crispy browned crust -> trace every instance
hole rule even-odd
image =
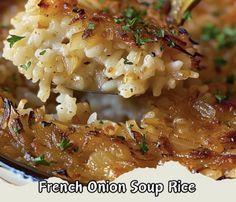
[[[47,16],[70,16],[72,19],[71,24],[81,23],[82,22],[84,26],[84,32],[83,36],[84,40],[95,35],[99,35],[108,38],[112,37],[125,43],[134,48],[140,48],[137,44],[135,37],[136,31],[140,29],[140,37],[144,39],[151,39],[150,43],[156,42],[160,42],[163,44],[163,48],[168,48],[174,44],[175,44],[173,48],[186,54],[193,59],[193,66],[198,68],[198,65],[200,54],[198,54],[188,33],[183,27],[179,28],[175,23],[171,22],[168,16],[170,9],[170,5],[166,5],[161,11],[154,10],[154,4],[147,5],[138,3],[138,0],[126,1],[106,1],[100,5],[100,9],[90,9],[82,5],[75,0],[62,0],[58,1],[48,0],[42,0],[37,4],[41,12]],[[122,28],[125,23],[120,23],[118,24],[114,22],[114,18],[118,18],[122,16],[123,11],[130,6],[133,7],[139,11],[148,13],[144,18],[145,24],[139,23],[132,29],[128,32],[125,32]],[[156,35],[156,31],[161,29],[165,31],[165,37],[159,37]],[[95,29],[91,30],[87,29],[89,23],[95,23]]]
[[[156,161],[160,156],[157,151],[143,156],[140,151],[139,146],[141,135],[137,131],[135,134],[137,141],[131,141],[119,136],[109,136],[109,130],[114,130],[113,126],[110,126],[104,129],[96,125],[85,126],[82,125],[78,128],[67,126],[60,123],[48,123],[44,121],[44,109],[38,109],[33,111],[28,115],[20,116],[16,110],[12,102],[6,98],[1,98],[0,105],[1,105],[0,124],[1,129],[0,132],[0,144],[1,146],[0,153],[4,154],[11,159],[19,160],[42,171],[61,177],[70,181],[79,180],[82,182],[86,182],[90,180],[95,180],[114,179],[120,175],[129,171],[137,167],[144,167],[148,166],[152,167],[156,167]],[[100,176],[96,170],[92,170],[87,165],[89,158],[92,154],[100,151],[103,152],[108,151],[112,149],[119,153],[121,150],[127,153],[125,157],[114,157],[113,162],[101,162],[102,166],[109,163],[108,167],[114,172],[112,176]],[[54,162],[49,166],[35,166],[31,159],[42,155],[42,153],[46,155],[47,161]],[[74,144],[65,151],[61,151],[58,147],[58,145],[64,137]],[[63,175],[57,174],[64,170]]]
[[[89,125],[69,126],[57,122],[49,123],[45,122],[45,113],[43,108],[33,110],[27,115],[20,115],[21,112],[16,110],[14,99],[5,94],[1,94],[0,105],[0,153],[6,155],[10,158],[20,161],[39,170],[46,172],[70,181],[79,180],[86,183],[90,180],[101,180],[108,179],[112,180],[122,174],[139,167],[155,167],[158,163],[173,160],[181,163],[192,171],[201,172],[206,169],[216,170],[222,173],[220,178],[223,179],[226,172],[236,168],[236,151],[232,152],[236,147],[236,127],[230,122],[234,119],[236,110],[236,96],[233,92],[229,100],[219,103],[214,100],[214,92],[219,89],[224,95],[232,86],[225,84],[216,84],[208,85],[209,89],[208,93],[213,95],[208,104],[212,106],[216,111],[216,115],[209,119],[205,117],[193,107],[196,102],[204,98],[204,94],[201,93],[196,86],[192,86],[188,91],[184,88],[184,93],[178,95],[178,88],[176,93],[163,93],[162,99],[166,98],[169,100],[163,105],[160,99],[152,98],[145,96],[139,99],[144,103],[151,100],[152,110],[158,109],[161,115],[158,119],[143,120],[148,126],[140,131],[135,129],[131,130],[133,138],[126,132],[124,124],[116,124],[123,129],[111,134],[115,127],[112,124],[105,126],[99,123]],[[62,9],[65,15],[71,15],[71,9],[74,1],[66,1],[69,5],[64,6],[58,0],[54,7],[50,13],[50,1],[41,1],[40,7],[51,14],[57,9]],[[192,130],[180,134],[177,127],[173,126],[173,119],[180,117],[186,121],[186,125]],[[75,16],[73,24],[78,20],[83,21],[86,25],[93,15],[85,18],[82,10],[75,8]],[[36,165],[33,161],[33,159],[45,154],[45,159],[50,162],[50,166]],[[67,138],[72,143],[71,147],[62,152],[58,146],[63,138]],[[146,134],[146,142],[148,147],[148,151],[144,153],[140,148],[140,144],[142,140],[143,134]],[[100,164],[96,167],[89,166],[91,158],[97,154],[99,159]],[[112,171],[113,175],[107,175],[99,171],[98,167],[103,169]],[[156,130],[155,134],[148,132],[148,131]],[[98,13],[103,18],[104,13]],[[114,150],[117,155],[114,154],[110,155]]]
[[[56,122],[52,123],[45,122],[43,109],[38,109],[33,111],[28,115],[20,116],[10,100],[2,97],[0,103],[0,121],[1,125],[0,140],[0,152],[36,168],[41,171],[45,171],[56,176],[61,177],[70,181],[79,180],[85,183],[90,180],[95,180],[114,179],[120,175],[136,168],[143,167],[156,167],[159,163],[173,160],[181,163],[192,171],[201,172],[206,169],[216,170],[222,172],[221,179],[224,178],[224,174],[236,167],[236,154],[229,152],[236,148],[236,130],[232,127],[230,127],[225,123],[233,117],[232,113],[235,109],[236,100],[234,94],[229,101],[220,104],[216,103],[212,105],[216,110],[217,116],[210,120],[205,118],[193,108],[193,104],[203,96],[196,90],[192,90],[183,97],[177,96],[173,96],[174,103],[170,107],[171,111],[167,111],[163,108],[158,108],[167,115],[162,119],[144,120],[147,126],[140,130],[132,129],[133,139],[127,132],[124,124],[118,124],[119,131],[110,123],[105,125],[98,122],[90,125],[81,125],[78,127],[64,125]],[[101,160],[99,167],[104,168],[107,164],[109,169],[113,172],[112,176],[101,175],[97,170],[88,166],[91,156],[97,153],[102,152],[105,157],[112,150],[118,154],[122,151],[123,155],[112,156],[112,161]],[[184,117],[192,131],[182,135],[178,133],[176,129],[169,124],[174,117]],[[36,165],[31,160],[42,155],[43,153],[48,162],[53,162],[50,166]],[[58,145],[64,137],[74,144],[68,149],[62,152],[58,147]],[[146,134],[146,142],[148,147],[148,151],[144,153],[140,148],[140,144],[142,140],[143,134]],[[155,127],[158,132],[154,134],[147,132],[151,127]],[[158,101],[153,100],[153,104],[159,106]],[[79,149],[75,153],[75,148]],[[115,132],[111,134],[111,130]]]

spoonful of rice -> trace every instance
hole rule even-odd
[[[190,0],[168,1],[163,0],[151,1],[141,1],[107,0],[103,1],[91,0],[67,0],[54,1],[50,0],[29,0],[25,7],[25,11],[18,14],[12,21],[13,27],[5,43],[3,54],[5,58],[12,61],[26,78],[39,83],[38,97],[45,103],[52,92],[60,94],[57,100],[61,105],[65,100],[70,100],[75,104],[76,100],[73,96],[73,91],[108,93],[114,93],[126,98],[143,94],[147,91],[151,91],[154,96],[159,96],[164,88],[174,89],[180,81],[199,77],[197,70],[199,56],[187,31],[178,25],[189,17],[189,12],[199,1]]]

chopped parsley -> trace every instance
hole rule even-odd
[[[114,22],[118,24],[122,23],[124,20],[124,18],[114,18]]]
[[[137,18],[133,18],[133,19],[128,21],[128,23],[127,23],[123,26],[122,27],[123,31],[128,32],[129,32],[134,25],[137,21],[138,19]]]
[[[165,30],[164,29],[160,29],[156,31],[156,36],[160,38],[164,38],[165,36]]]
[[[132,62],[125,58],[124,60],[124,64],[127,65],[133,65],[133,62]]]
[[[45,155],[42,155],[38,157],[33,159],[32,161],[37,165],[40,165],[49,166],[51,163],[46,160],[45,159]]]
[[[208,24],[206,24],[202,29],[202,37],[201,35],[202,40],[207,41],[214,39],[219,35],[221,31],[214,25],[210,23]]]
[[[21,129],[20,129],[17,127],[13,127],[13,130],[15,134],[19,134]]]
[[[214,62],[217,67],[221,67],[225,65],[227,62],[227,61],[220,57],[219,58],[215,58]]]
[[[10,35],[11,37],[8,38],[7,41],[10,45],[10,48],[12,48],[16,42],[17,42],[23,39],[24,38],[26,38],[24,36]]]
[[[44,50],[39,53],[41,56],[45,54],[46,52],[46,50]]]
[[[115,23],[120,24],[121,24],[122,31],[126,34],[130,33],[131,32],[134,36],[135,42],[137,46],[142,46],[148,43],[156,41],[161,38],[165,38],[165,36],[171,34],[174,36],[178,35],[179,32],[177,30],[173,30],[169,33],[162,28],[161,27],[157,27],[145,20],[145,15],[146,17],[147,13],[146,11],[137,10],[135,7],[129,6],[122,12],[121,16],[117,16],[113,19]],[[162,7],[165,1],[166,0],[160,0],[155,2],[158,9]],[[169,42],[169,46],[171,47],[175,47],[175,43],[173,42]]]
[[[108,13],[110,12],[109,8],[105,8],[102,10],[103,11],[101,12]]]
[[[227,95],[225,95],[219,92],[216,92],[214,95],[216,100],[218,103],[223,103],[221,102],[225,101],[229,99],[229,96]]]
[[[134,18],[141,19],[141,18],[144,14],[144,13],[137,10],[133,7],[131,6],[130,6],[124,10],[123,15],[130,20]]]
[[[162,44],[160,47],[160,51],[163,52],[164,50],[164,46]]]
[[[174,48],[175,47],[175,43],[172,41],[170,39],[167,43],[167,44],[170,48]]]
[[[152,40],[148,38],[142,38],[140,32],[137,31],[137,33],[135,33],[136,44],[139,46],[145,45],[146,43],[151,42],[152,42]]]
[[[140,149],[142,153],[142,154],[146,154],[149,150],[146,140],[146,136],[144,135],[143,134],[139,147],[140,145]]]
[[[156,2],[154,6],[154,7],[156,10],[160,10],[164,7],[165,3],[165,0],[156,0]]]
[[[123,31],[125,32],[129,32],[131,30],[129,25],[127,24],[123,26],[122,27]]]
[[[32,63],[31,62],[30,60],[28,63],[21,65],[19,66],[22,68],[27,71],[30,67]]]
[[[134,126],[135,125],[131,124],[127,127],[131,130],[132,130],[132,129]]]
[[[73,145],[70,141],[69,139],[65,138],[63,138],[61,142],[57,145],[61,151],[63,151],[69,148]]]
[[[235,25],[234,27],[229,27],[225,26],[221,34],[217,37],[218,44],[218,48],[224,48],[231,47],[231,46],[236,44],[236,29]]]
[[[142,17],[146,15],[146,12],[142,12],[135,9],[134,7],[130,6],[124,10],[123,15],[123,16],[115,20],[118,24],[122,22],[126,23],[122,26],[122,28],[124,32],[128,32],[138,24],[136,23],[142,22]]]
[[[202,40],[207,41],[209,41],[214,40],[216,48],[220,49],[230,47],[236,44],[236,26],[226,26],[221,29],[212,24],[208,24],[204,26],[202,30]]]
[[[87,28],[89,29],[87,30],[94,30],[95,28],[95,24],[91,22],[89,23]]]
[[[171,32],[173,36],[177,36],[178,34],[177,30],[171,30]]]
[[[182,19],[185,21],[189,20],[193,17],[192,16],[190,11],[185,11],[185,13],[183,15]]]

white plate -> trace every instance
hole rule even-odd
[[[26,174],[22,171],[20,171],[9,166],[1,162],[0,163],[0,178],[9,183],[12,184],[19,186],[22,186],[29,183],[33,182],[37,182],[39,180],[31,176]]]

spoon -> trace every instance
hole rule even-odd
[[[51,174],[44,172],[40,171],[37,169],[33,167],[29,166],[25,164],[12,159],[2,154],[0,154],[0,164],[2,161],[3,168],[10,168],[10,170],[17,170],[23,172],[25,177],[33,178],[33,181],[38,181],[43,179],[47,179],[53,176],[55,176],[52,172]],[[184,16],[186,12],[190,12],[200,1],[201,0],[171,0],[171,8],[170,17],[172,17],[176,20],[177,24],[182,24],[184,21],[183,15]],[[85,92],[87,93],[100,94],[111,94],[116,95],[119,93],[115,92],[101,92],[94,90],[89,91],[89,90]]]

